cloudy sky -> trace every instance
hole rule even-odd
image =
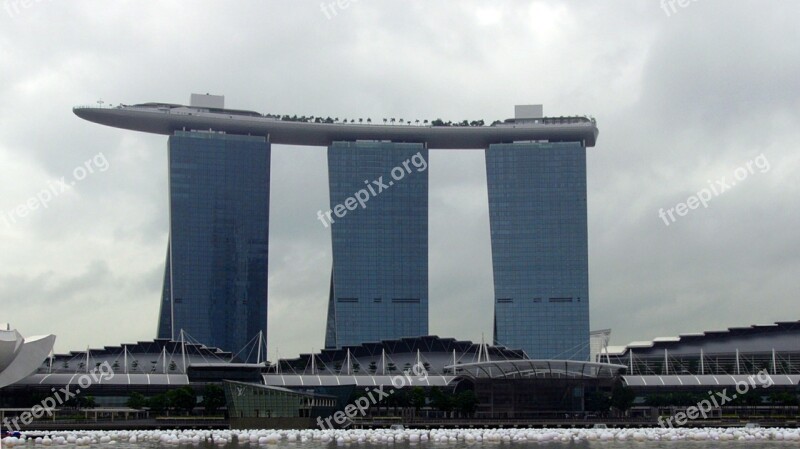
[[[0,322],[10,322],[25,335],[56,333],[58,352],[154,338],[168,233],[166,138],[100,126],[76,118],[70,108],[79,104],[160,102],[187,103],[192,92],[225,94],[227,107],[273,113],[323,116],[493,121],[512,116],[514,104],[544,103],[546,115],[592,114],[598,121],[601,137],[588,156],[590,287],[592,328],[613,328],[612,344],[719,328],[800,319],[799,153],[800,131],[800,33],[796,25],[800,4],[793,1],[698,1],[662,8],[658,1],[404,1],[362,0],[323,8],[320,1],[34,1],[0,0]],[[315,216],[328,202],[325,148],[274,146],[272,155],[269,303],[269,354],[287,357],[322,346],[331,261],[330,235]],[[440,150],[430,154],[430,329],[433,334],[478,340],[492,332],[492,282],[485,166],[482,152]],[[689,198],[712,186],[716,189],[704,206]],[[658,213],[675,207],[674,222]]]

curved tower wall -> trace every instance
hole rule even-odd
[[[525,351],[530,358],[589,360],[589,314],[586,149],[581,142],[560,143],[520,143],[491,145],[486,152],[486,158],[495,300],[494,343]]]
[[[428,335],[428,151],[422,144],[381,142],[334,142],[328,149],[330,195],[333,262],[325,346],[331,348],[405,337]],[[347,200],[359,191],[362,198],[369,196],[363,207],[357,203],[350,211]],[[336,215],[337,206],[342,218]]]
[[[181,329],[201,343],[235,353],[243,349],[252,338],[267,330],[268,245],[269,215],[270,145],[263,137],[231,135],[203,132],[178,132],[169,138],[170,236],[159,326],[159,338],[180,339]]]

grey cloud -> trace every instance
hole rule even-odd
[[[800,44],[792,19],[800,7],[791,1],[723,3],[703,0],[667,18],[657,3],[611,1],[434,2],[414,1],[395,4],[363,0],[327,20],[317,2],[246,1],[235,4],[205,2],[111,3],[99,1],[39,2],[12,18],[0,10],[0,99],[0,160],[13,160],[26,170],[0,166],[0,211],[21,203],[49,179],[68,175],[79,164],[101,151],[109,158],[110,170],[85,179],[70,193],[11,228],[0,225],[0,291],[4,317],[28,334],[57,333],[59,352],[154,337],[167,235],[166,138],[96,126],[72,116],[71,106],[97,101],[132,103],[150,101],[186,102],[191,92],[225,93],[228,106],[265,112],[379,119],[497,119],[509,117],[517,103],[542,102],[551,115],[589,113],[599,118],[600,140],[588,156],[591,311],[593,328],[612,327],[614,344],[669,334],[797,318],[798,219],[796,171]],[[330,237],[315,216],[328,203],[325,149],[274,146],[272,158],[270,261],[270,355],[288,356],[322,346],[330,270]],[[431,332],[459,338],[491,339],[492,279],[483,158],[472,153],[441,151],[430,156]],[[669,207],[763,151],[774,167],[752,178],[668,227],[657,217],[658,208]],[[486,11],[497,9],[494,23]]]

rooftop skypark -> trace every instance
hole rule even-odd
[[[582,142],[588,147],[594,147],[598,133],[596,121],[589,116],[543,117],[541,105],[516,107],[515,118],[494,121],[488,125],[483,119],[455,121],[386,118],[374,121],[370,118],[350,118],[265,114],[252,111],[225,109],[222,96],[193,95],[190,106],[166,103],[146,103],[131,105],[108,106],[101,102],[96,105],[74,107],[74,113],[84,119],[109,126],[151,133],[170,135],[179,130],[211,131],[238,134],[267,136],[270,143],[296,145],[328,146],[335,141],[386,141],[416,143],[425,143],[430,149],[486,149],[490,144],[532,141],[561,142]]]

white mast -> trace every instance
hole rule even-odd
[[[741,374],[740,371],[740,363],[739,350],[737,347],[736,352],[736,373],[737,375]]]
[[[263,330],[260,330],[258,336],[259,337],[258,342],[257,363],[258,364],[262,363],[261,362],[262,341],[263,337]]]
[[[632,348],[628,350],[629,354],[629,357],[630,373],[632,376],[634,374],[633,357],[634,356]],[[666,363],[665,366],[666,368]]]
[[[704,375],[704,352],[702,348],[700,350],[700,367],[701,375]]]
[[[774,348],[772,348],[772,356],[773,374],[776,375],[777,373],[777,368],[776,357],[776,353]]]
[[[185,347],[185,338],[183,329],[181,329],[181,343],[182,359],[183,373],[186,374],[187,372],[186,360]]]

